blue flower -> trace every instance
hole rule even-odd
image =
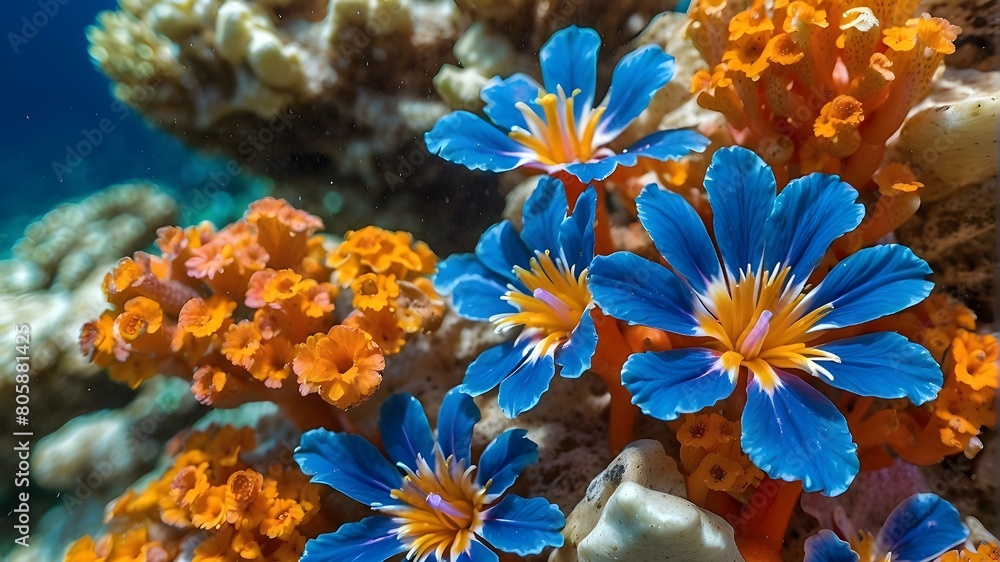
[[[824,530],[809,538],[805,544],[806,552],[804,562],[880,562],[890,559],[894,562],[929,562],[966,540],[970,532],[961,521],[959,513],[953,505],[933,493],[913,495],[894,509],[875,538],[863,531],[849,543],[840,539],[832,531]]]
[[[893,332],[874,333],[818,344],[814,340],[830,330],[864,323],[916,304],[928,295],[933,285],[923,278],[931,269],[905,246],[889,245],[866,248],[841,261],[812,291],[804,292],[806,281],[835,239],[857,227],[865,213],[853,188],[834,175],[814,174],[794,180],[777,196],[774,176],[766,164],[751,151],[737,147],[717,151],[704,182],[713,211],[714,244],[696,211],[679,195],[648,186],[637,200],[640,220],[671,269],[623,252],[594,259],[589,278],[595,302],[612,317],[686,336],[706,337],[709,343],[696,347],[632,355],[623,367],[622,380],[637,405],[647,414],[667,421],[712,405],[735,392],[741,373],[745,373],[746,403],[742,416],[742,447],[756,465],[776,479],[803,480],[804,490],[836,495],[847,489],[860,466],[845,418],[828,399],[793,370],[816,377],[832,386],[859,395],[890,399],[907,397],[916,405],[933,399],[942,386],[942,372],[926,349]]]
[[[541,498],[526,499],[506,492],[525,467],[537,461],[537,447],[521,428],[505,431],[486,447],[477,466],[472,464],[470,448],[473,429],[481,415],[472,398],[453,389],[446,395],[439,410],[436,441],[421,404],[409,394],[396,394],[382,405],[379,428],[390,462],[370,443],[360,436],[317,429],[304,434],[294,456],[304,473],[312,475],[312,481],[326,484],[381,514],[343,525],[335,532],[308,541],[301,562],[380,562],[404,552],[411,560],[451,562],[497,562],[499,556],[487,546],[522,556],[539,553],[547,546],[561,547],[565,520],[558,507]]]
[[[483,352],[468,368],[461,389],[475,397],[500,385],[498,402],[505,415],[513,417],[535,406],[548,387],[558,364],[563,377],[576,378],[588,369],[596,347],[597,335],[589,309],[593,306],[586,280],[587,270],[593,258],[596,193],[591,186],[578,199],[573,213],[567,217],[567,200],[562,182],[545,176],[526,202],[523,213],[524,225],[519,235],[507,220],[495,225],[483,234],[473,254],[453,255],[440,264],[434,285],[443,294],[451,294],[456,312],[468,319],[493,322],[498,332],[519,330],[517,338]]]
[[[486,103],[485,112],[492,124],[467,111],[453,112],[440,119],[425,138],[429,150],[445,159],[471,168],[499,172],[525,166],[552,172],[563,169],[584,183],[607,178],[618,165],[635,166],[639,156],[662,161],[679,158],[693,151],[700,152],[707,146],[709,140],[694,131],[682,130],[659,131],[643,138],[617,155],[607,147],[649,104],[654,94],[666,84],[674,74],[674,59],[654,45],[643,46],[623,57],[613,72],[611,85],[605,100],[594,108],[597,70],[596,63],[601,40],[595,30],[571,26],[554,34],[539,52],[544,89],[531,77],[519,73],[505,79],[495,77],[482,90],[481,97]]]

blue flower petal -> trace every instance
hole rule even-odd
[[[524,361],[510,376],[501,382],[498,398],[498,404],[502,412],[509,418],[513,418],[521,413],[530,409],[538,403],[542,394],[548,390],[551,380],[555,373],[555,368],[552,355],[546,355],[534,360],[529,359]]]
[[[577,123],[581,121],[584,112],[593,107],[596,85],[597,57],[601,42],[600,36],[593,29],[570,26],[553,34],[540,50],[539,59],[546,92],[556,94],[557,86],[561,86],[565,94],[569,96],[577,89],[581,90],[574,101],[574,112]]]
[[[588,276],[589,286],[595,301],[606,314],[633,324],[638,324],[685,335],[698,335],[699,324],[691,312],[696,296],[674,273],[662,266],[627,252],[617,252],[609,256],[598,256],[594,260]]]
[[[814,309],[829,303],[834,307],[811,331],[852,326],[897,312],[920,302],[930,294],[933,284],[923,278],[932,272],[930,267],[908,248],[898,245],[883,245],[863,249],[841,261],[806,298]]]
[[[491,79],[482,90],[480,96],[486,104],[483,111],[496,125],[509,132],[514,126],[526,129],[527,125],[522,113],[516,107],[517,102],[523,102],[540,114],[539,107],[536,102],[541,87],[533,78],[522,73],[517,73],[505,79],[498,77]]]
[[[859,562],[859,555],[851,550],[850,544],[838,538],[832,531],[825,529],[805,540],[805,555],[804,562]]]
[[[589,309],[583,315],[577,328],[573,331],[569,340],[557,351],[556,362],[561,368],[560,375],[567,378],[577,378],[590,368],[591,360],[596,349],[598,339],[593,319]]]
[[[631,167],[636,166],[639,157],[660,161],[675,160],[694,152],[702,152],[709,143],[707,138],[693,130],[667,130],[655,132],[641,139],[621,152],[602,159],[586,162],[579,162],[566,165],[564,170],[575,176],[584,183],[606,179],[618,166]]]
[[[754,376],[748,384],[748,395],[742,418],[742,447],[752,462],[766,472],[771,478],[789,481],[802,480],[804,491],[811,492],[819,491],[828,496],[835,496],[845,492],[859,470],[859,460],[845,418],[827,398],[799,377],[780,372],[780,384],[769,395]]]
[[[408,394],[395,394],[387,399],[381,407],[378,425],[384,446],[390,459],[413,469],[417,466],[417,455],[430,462],[434,460],[433,452],[434,442],[429,423],[422,405],[416,398]]]
[[[516,312],[516,308],[501,298],[508,291],[507,287],[498,282],[493,275],[488,277],[466,277],[459,280],[451,289],[454,308],[458,314],[467,319],[479,321],[488,321],[493,315]]]
[[[639,220],[649,233],[658,250],[670,266],[680,274],[699,294],[706,294],[708,285],[713,281],[722,277],[721,266],[715,249],[702,220],[690,204],[681,196],[675,193],[660,189],[652,184],[645,188],[636,200]]]
[[[902,335],[891,332],[880,332],[836,341],[816,348],[835,354],[840,358],[840,362],[818,362],[833,376],[832,380],[820,375],[823,380],[832,386],[862,396],[890,399],[907,397],[912,403],[919,405],[935,398],[943,385],[943,375],[940,367],[924,346],[909,341]]]
[[[499,558],[497,554],[474,538],[472,538],[469,551],[461,553],[455,562],[499,562]]]
[[[514,495],[508,495],[500,502],[483,513],[484,519],[482,533],[483,538],[495,547],[501,550],[523,556],[540,553],[545,547],[562,547],[564,538],[560,532],[565,525],[565,519],[557,506],[540,497],[527,499]]]
[[[433,277],[435,288],[438,292],[446,295],[450,294],[455,285],[461,280],[470,277],[489,277],[493,275],[482,264],[474,254],[469,253],[453,254],[438,264],[438,271]]]
[[[482,486],[491,481],[488,491],[489,495],[497,497],[504,493],[515,481],[526,466],[536,463],[538,458],[537,445],[527,437],[527,432],[523,429],[509,429],[500,435],[487,446],[480,458],[477,477],[477,483]]]
[[[592,187],[588,187],[577,199],[572,215],[564,219],[559,227],[558,244],[560,255],[569,266],[574,266],[577,275],[590,266],[594,256],[595,239],[594,228],[597,200],[596,190]]]
[[[776,181],[770,168],[756,153],[741,147],[725,147],[716,152],[706,173],[705,186],[713,212],[713,224],[715,237],[723,260],[731,279],[739,279],[739,271],[755,271],[762,259],[764,247],[764,225],[773,208],[776,191]]]
[[[514,266],[530,269],[529,264],[530,258],[534,257],[534,253],[525,246],[512,224],[505,220],[491,226],[482,234],[475,250],[475,254],[482,264],[499,278],[504,280],[504,284],[509,283],[520,288],[524,287],[513,273]]]
[[[893,561],[898,562],[924,562],[932,560],[966,540],[970,532],[962,522],[960,514],[952,504],[934,494],[924,493],[912,496],[899,505],[889,516],[876,538],[876,545],[879,551],[886,553],[891,552]]]
[[[558,255],[560,226],[567,214],[567,201],[563,184],[557,179],[545,176],[538,183],[535,189],[525,202],[522,213],[523,221],[523,227],[519,236],[526,247],[531,251],[551,251],[554,256]]]
[[[324,534],[307,542],[300,562],[382,562],[407,550],[405,546],[397,537],[398,525],[389,517],[377,515],[368,517],[358,522],[344,524],[336,532]]]
[[[397,500],[391,499],[390,490],[401,487],[402,475],[371,443],[358,435],[337,433],[321,429],[314,429],[303,434],[293,457],[305,474],[312,476],[312,481],[328,485],[355,500],[368,506],[398,504]]]
[[[864,206],[856,203],[858,195],[854,188],[842,181],[838,176],[814,173],[791,181],[776,198],[773,211],[765,225],[764,265],[766,270],[775,272],[775,267],[779,262],[782,267],[791,267],[795,283],[804,284],[809,276],[835,239],[857,227],[864,216]]]
[[[735,388],[737,378],[722,369],[717,352],[702,348],[686,348],[659,352],[648,352],[632,355],[624,364],[621,375],[623,385],[633,396],[632,400],[645,414],[668,421],[675,419],[684,413],[694,413],[731,395]]]
[[[481,418],[481,414],[472,397],[457,388],[453,388],[445,395],[439,410],[437,424],[437,442],[445,458],[454,455],[456,459],[469,461],[471,457],[470,452],[470,447],[474,426]]]
[[[524,345],[516,346],[513,339],[482,352],[468,367],[463,382],[460,386],[461,391],[473,396],[477,396],[492,390],[519,367],[524,360]]]
[[[653,45],[645,45],[623,57],[614,70],[610,88],[605,101],[607,108],[598,127],[595,137],[595,145],[603,145],[612,140],[646,109],[655,93],[668,83],[674,73],[674,58],[666,54],[660,47]]]
[[[425,134],[425,141],[429,151],[451,162],[464,165],[469,168],[495,172],[508,171],[537,158],[534,153],[479,117],[466,111],[457,111],[440,118],[432,129]]]

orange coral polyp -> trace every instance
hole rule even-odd
[[[901,27],[894,27],[883,30],[884,37],[883,41],[891,50],[899,52],[905,52],[913,50],[916,45],[917,28],[903,26]]]
[[[249,369],[254,361],[254,356],[260,348],[262,340],[262,334],[254,322],[248,320],[244,320],[236,324],[230,326],[225,336],[222,351],[226,358],[230,360],[234,365]]]
[[[955,374],[957,381],[968,386],[974,391],[978,391],[984,388],[998,389],[998,369],[997,362],[1000,357],[1000,345],[995,337],[991,335],[978,335],[961,329],[958,335],[953,341],[951,353],[955,364]]]
[[[367,273],[356,278],[351,286],[354,295],[352,303],[357,309],[378,311],[389,306],[391,301],[399,296],[400,290],[394,275],[377,275],[373,273]]]
[[[198,298],[188,301],[181,310],[178,319],[178,327],[185,332],[190,334],[197,338],[202,338],[210,336],[216,333],[230,317],[236,307],[236,303],[224,297],[218,295],[214,295],[207,300]]]
[[[342,409],[353,407],[370,396],[380,385],[382,372],[385,366],[383,355],[368,333],[358,329],[342,325],[333,327],[327,334],[318,334],[311,336],[301,345],[293,363],[293,369],[297,376],[302,395],[318,393],[328,402]]]
[[[907,21],[907,26],[916,28],[916,35],[924,46],[938,53],[947,55],[955,52],[954,42],[961,31],[959,27],[952,25],[946,20],[939,18],[934,18],[925,13],[921,17],[912,19]]]
[[[913,192],[923,186],[922,182],[917,181],[916,177],[906,164],[895,162],[887,165],[877,171],[873,179],[878,186],[880,194],[889,196],[901,193],[906,193]]]

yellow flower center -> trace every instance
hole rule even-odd
[[[436,467],[432,470],[424,458],[418,457],[417,472],[404,467],[407,473],[400,488],[391,491],[391,496],[404,504],[379,507],[378,510],[392,515],[394,521],[400,525],[397,530],[397,537],[409,547],[406,559],[423,562],[433,555],[439,561],[455,560],[470,548],[474,536],[483,526],[482,514],[488,502],[487,491],[488,485],[481,487],[474,481],[475,465],[465,468],[464,461],[457,461],[453,455],[445,459],[439,448],[435,445]]]
[[[546,165],[554,165],[577,161],[586,162],[595,154],[594,137],[601,118],[605,110],[603,106],[591,109],[585,113],[581,124],[577,124],[574,109],[574,99],[580,93],[579,89],[575,90],[567,97],[561,86],[557,86],[557,94],[540,91],[536,103],[540,106],[541,116],[524,102],[518,102],[515,107],[524,115],[528,130],[517,128],[508,134],[512,139],[534,151],[540,162]]]
[[[491,318],[498,332],[523,325],[518,341],[530,340],[536,342],[532,354],[534,359],[555,351],[559,344],[565,343],[579,323],[591,302],[591,296],[586,279],[587,273],[586,269],[577,274],[574,267],[569,267],[560,259],[553,260],[547,250],[544,254],[536,251],[536,257],[530,260],[530,270],[515,266],[514,273],[529,292],[524,293],[510,285],[509,290],[502,298],[518,309],[518,312],[497,315]]]
[[[699,313],[697,318],[702,332],[715,340],[709,347],[722,352],[720,360],[724,369],[732,373],[746,366],[768,392],[780,384],[774,369],[802,369],[814,375],[818,373],[832,378],[829,373],[815,362],[823,360],[840,361],[832,354],[806,345],[820,334],[809,330],[833,308],[828,304],[805,314],[804,295],[798,283],[785,283],[791,268],[784,268],[776,276],[765,270],[761,276],[742,272],[739,281],[728,286],[724,280],[711,286],[704,304],[708,310]]]

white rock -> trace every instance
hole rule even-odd
[[[743,562],[742,557],[736,547],[733,529],[722,519],[681,498],[652,490],[630,482],[625,482],[613,493],[596,527],[579,545],[579,561],[598,562],[626,560],[632,562],[675,560],[689,562]]]

